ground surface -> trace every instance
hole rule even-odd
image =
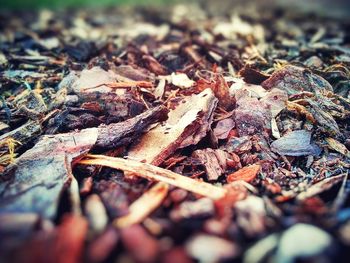
[[[294,262],[299,259],[308,262],[346,262],[350,241],[350,221],[348,176],[350,165],[350,47],[349,22],[344,18],[321,18],[314,14],[301,14],[267,5],[246,7],[201,6],[189,4],[158,8],[124,8],[104,10],[5,12],[1,13],[0,54],[1,81],[0,136],[0,262],[221,262]]]

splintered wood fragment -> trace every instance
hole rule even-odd
[[[208,149],[201,149],[194,151],[192,156],[199,159],[199,160],[204,167],[208,178],[208,180],[217,180],[219,176],[223,174],[226,169],[226,159],[228,158],[228,154],[224,151],[219,149],[214,150],[210,148],[206,148]]]
[[[254,180],[259,172],[261,168],[261,166],[257,164],[249,166],[248,166],[241,169],[229,175],[228,174],[227,181],[230,182],[236,181],[238,180],[242,180],[246,182],[250,182]]]
[[[114,220],[114,225],[118,228],[124,228],[141,222],[159,206],[167,195],[168,191],[169,185],[165,183],[158,183],[148,190],[139,198],[134,202],[133,202],[129,208],[129,214]]]
[[[213,112],[216,107],[218,100],[211,89],[206,89],[199,94],[184,98],[177,107],[169,112],[167,121],[159,125],[143,135],[138,143],[132,147],[128,153],[128,156],[136,159],[143,160],[148,163],[159,165],[177,149],[186,147],[190,145],[197,144],[206,134],[212,122],[213,116]]]
[[[336,151],[349,158],[350,158],[350,153],[348,149],[347,149],[345,145],[334,139],[330,137],[329,136],[326,140],[330,148]]]
[[[157,106],[140,114],[135,117],[122,122],[106,125],[102,125],[98,127],[98,137],[94,147],[98,149],[114,149],[119,146],[126,145],[130,143],[140,136],[140,132],[141,133],[151,124],[164,120],[167,116],[168,110],[163,106]]]
[[[298,201],[302,201],[306,199],[319,194],[328,190],[337,184],[343,181],[344,179],[347,175],[346,173],[327,178],[311,186],[305,191],[299,194],[296,198]]]
[[[129,159],[125,159],[121,158],[111,157],[100,155],[88,155],[86,156],[91,159],[85,159],[79,162],[80,164],[93,165],[101,165],[121,170],[125,172],[133,173],[133,174],[147,179],[152,180],[163,182],[189,191],[197,194],[211,198],[216,200],[224,197],[226,193],[226,189],[221,188],[210,184],[205,182],[201,182],[181,175],[165,169],[149,164]]]
[[[287,101],[286,103],[288,111],[294,111],[298,113],[299,114],[304,115],[306,119],[314,124],[316,123],[316,121],[313,115],[309,112],[305,106],[295,103],[296,102]]]

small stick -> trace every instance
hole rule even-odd
[[[117,88],[115,89],[122,88],[130,88],[134,87],[147,88],[152,88],[154,87],[152,82],[144,81],[132,81],[128,82],[118,82],[104,83],[91,87],[83,89],[84,90],[94,89],[102,86],[106,86],[110,88]]]
[[[134,160],[112,157],[101,155],[87,155],[87,157],[93,159],[85,159],[79,162],[80,164],[93,165],[101,165],[106,166],[117,169],[122,170],[150,180],[160,181],[189,191],[198,194],[215,200],[223,198],[226,194],[228,190],[213,185],[205,182],[201,182],[188,177],[186,177],[168,170],[150,164],[139,162]]]
[[[152,82],[144,81],[134,81],[130,82],[120,82],[108,83],[105,85],[111,88],[125,88],[136,87],[149,88],[153,88],[153,84]]]

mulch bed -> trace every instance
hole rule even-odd
[[[350,21],[343,18],[328,18],[264,6],[237,7],[218,12],[204,6],[190,4],[159,8],[114,8],[103,10],[79,10],[11,12],[1,12],[0,19],[0,257],[1,262],[302,262],[346,262],[350,245],[350,186],[348,179],[350,164]]]

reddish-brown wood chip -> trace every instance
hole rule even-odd
[[[233,173],[228,175],[227,180],[227,182],[231,182],[239,180],[244,180],[242,181],[250,182],[254,180],[259,172],[261,168],[261,166],[257,164],[249,166],[248,166],[241,169]]]

